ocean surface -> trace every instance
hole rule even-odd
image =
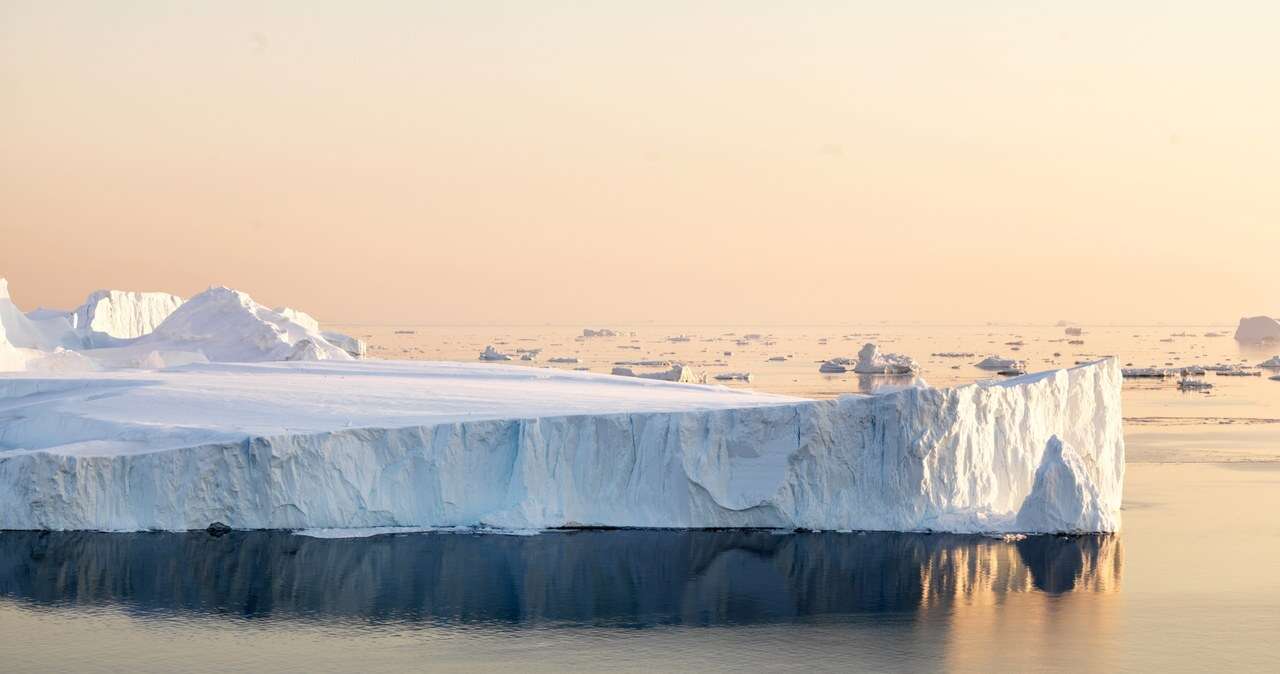
[[[1124,398],[1128,454],[1123,533],[1108,536],[1003,538],[893,533],[836,534],[759,531],[576,531],[527,536],[423,533],[326,540],[283,532],[159,533],[0,532],[0,671],[369,671],[506,669],[513,671],[925,670],[990,671],[1275,671],[1274,638],[1280,628],[1280,397],[1280,382],[1263,377],[1204,377],[1215,386],[1207,392],[1179,392],[1173,380],[1127,380]],[[853,356],[865,341],[917,358],[928,383],[946,387],[993,376],[972,366],[988,353],[1021,358],[1035,371],[1111,355],[1138,366],[1260,362],[1276,353],[1242,348],[1230,336],[1231,326],[1084,326],[1084,335],[1067,337],[1060,326],[873,326],[750,327],[638,326],[340,326],[369,340],[375,357],[473,361],[486,344],[507,351],[542,348],[536,367],[553,357],[579,357],[578,366],[605,373],[622,360],[679,360],[711,372],[750,371],[753,381],[725,385],[824,398],[912,383],[898,378],[819,374],[818,363],[833,356]],[[626,337],[577,339],[582,327],[615,327]],[[972,357],[932,356],[944,352],[970,352]]]

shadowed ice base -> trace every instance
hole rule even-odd
[[[1034,537],[1013,541],[961,535],[787,533],[760,531],[621,531],[550,532],[535,536],[407,534],[358,539],[317,539],[280,532],[234,532],[218,538],[201,533],[0,532],[0,597],[62,610],[115,606],[142,619],[194,614],[236,618],[441,624],[568,625],[734,625],[834,619],[855,615],[932,612],[962,602],[1010,593],[1110,592],[1118,589],[1122,561],[1118,536]]]

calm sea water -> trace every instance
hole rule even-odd
[[[1124,398],[1129,454],[1123,533],[1114,536],[1001,538],[917,534],[803,534],[760,531],[582,531],[534,535],[401,534],[360,539],[315,539],[283,532],[237,532],[225,535],[0,532],[0,671],[365,671],[509,669],[518,671],[917,670],[1274,670],[1273,636],[1280,633],[1280,579],[1274,564],[1280,542],[1280,381],[1210,376],[1211,393],[1179,393],[1171,383],[1129,382]],[[1033,369],[1112,353],[1136,365],[1264,359],[1270,355],[1243,351],[1229,338],[1170,337],[1170,333],[1204,334],[1214,327],[1087,328],[1084,345],[1067,345],[1059,328],[925,327],[738,329],[635,327],[636,337],[575,342],[571,328],[402,328],[346,328],[369,336],[381,356],[471,360],[485,344],[544,347],[543,357],[575,355],[594,371],[608,371],[613,361],[663,357],[703,363],[709,370],[751,370],[753,388],[815,397],[876,389],[884,378],[819,375],[817,360],[854,353],[866,339],[917,357],[930,384],[948,385],[989,376],[970,365],[988,352],[1025,357]],[[974,351],[973,359],[930,357],[940,351]],[[691,333],[688,342],[668,342],[665,336]],[[745,332],[766,335],[740,346]]]

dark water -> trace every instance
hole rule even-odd
[[[780,534],[762,531],[581,531],[522,536],[446,534],[402,534],[360,539],[316,539],[279,532],[235,532],[217,539],[204,534],[0,533],[0,672],[55,671],[513,671],[1275,671],[1274,636],[1280,633],[1280,576],[1273,561],[1280,551],[1280,463],[1240,465],[1130,464],[1122,533],[1114,536],[1002,540],[973,536],[902,534]]]
[[[242,618],[414,624],[474,624],[650,627],[664,625],[735,626],[890,615],[910,617],[922,611],[938,611],[972,593],[1039,592],[1053,594],[1118,587],[1121,568],[1120,542],[1116,537],[1031,537],[1014,543],[974,536],[903,534],[780,534],[756,531],[586,531],[523,536],[440,534],[407,534],[358,539],[316,539],[279,532],[236,532],[217,538],[207,534],[14,532],[0,535],[0,595],[16,601],[61,608],[113,606],[142,619],[169,615],[200,614]]]

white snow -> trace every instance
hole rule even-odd
[[[483,527],[524,530],[565,526],[738,527],[995,532],[1053,530],[1050,515],[1081,513],[1060,524],[1064,530],[1110,531],[1118,527],[1124,463],[1119,370],[1114,361],[950,389],[911,388],[886,394],[815,401],[712,387],[505,365],[330,360],[325,362],[211,363],[151,372],[115,370],[63,376],[0,375],[0,529],[198,530],[218,521],[240,528]],[[1043,513],[1017,523],[1039,474],[1065,472],[1072,489],[1060,488],[1058,476],[1031,500]],[[1060,437],[1080,458],[1044,456],[1053,436]],[[1082,495],[1079,505],[1064,501],[1066,493]]]
[[[1248,343],[1258,343],[1266,341],[1280,341],[1280,320],[1267,316],[1257,316],[1241,318],[1234,336],[1237,341]]]

